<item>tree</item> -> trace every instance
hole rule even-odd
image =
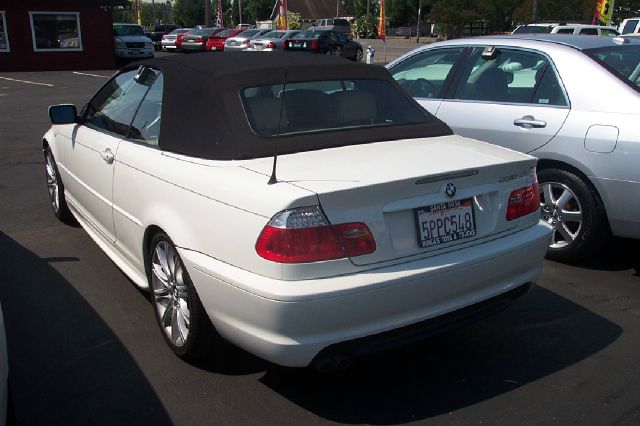
[[[430,20],[437,23],[440,34],[447,38],[458,37],[463,35],[465,27],[477,21],[482,19],[482,15],[478,11],[477,2],[473,0],[439,0],[433,7],[429,15]]]
[[[174,4],[174,14],[176,23],[186,27],[192,27],[204,23],[204,8],[202,0],[176,0]]]

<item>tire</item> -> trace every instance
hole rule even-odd
[[[150,287],[150,297],[158,325],[165,340],[174,353],[180,358],[190,361],[202,358],[210,354],[220,339],[215,330],[202,304],[185,267],[171,239],[164,232],[157,232],[150,241],[147,273]]]
[[[568,171],[560,169],[543,169],[538,171],[538,178],[540,186],[541,212],[542,219],[551,225],[554,229],[551,242],[547,254],[548,259],[564,262],[574,262],[587,259],[596,253],[599,248],[605,245],[610,233],[605,211],[599,196],[582,178]]]
[[[358,62],[356,63],[362,62],[363,57],[363,53],[362,49],[358,49],[356,53],[355,61]]]
[[[64,194],[64,187],[57,166],[55,159],[50,148],[47,146],[44,150],[45,170],[45,174],[50,202],[55,216],[62,222],[67,223],[74,223],[74,218],[67,205]]]

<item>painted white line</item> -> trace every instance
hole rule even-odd
[[[24,83],[29,84],[40,85],[44,86],[53,87],[54,85],[52,84],[35,82],[24,80],[15,79],[6,77],[0,77],[0,79],[11,81]]]
[[[78,75],[82,75],[96,77],[105,78],[109,78],[109,76],[106,76],[94,74],[89,73],[77,72],[74,71],[73,73]]]

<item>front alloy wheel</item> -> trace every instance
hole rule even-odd
[[[49,147],[44,148],[45,170],[45,175],[50,203],[55,216],[61,221],[67,223],[72,221],[73,217],[66,203],[64,196],[64,187],[61,180],[53,153]]]
[[[550,224],[554,230],[547,255],[550,259],[567,262],[573,262],[585,259],[596,252],[598,248],[604,245],[609,234],[609,230],[604,209],[599,197],[593,188],[577,175],[568,171],[560,169],[543,169],[538,171],[538,178],[540,185],[541,219]]]
[[[190,360],[200,358],[208,354],[218,338],[216,333],[204,309],[181,259],[173,243],[166,234],[159,232],[153,238],[150,245],[148,273],[151,291],[151,297],[157,321],[162,331],[163,336],[170,347],[179,357]]]

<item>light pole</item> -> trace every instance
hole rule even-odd
[[[238,0],[238,4],[239,18],[239,23],[241,26],[242,22],[242,11],[241,0]]]
[[[538,4],[538,0],[532,0],[532,22],[535,22],[537,19]]]
[[[421,6],[421,0],[419,0],[418,10],[417,19],[417,32],[416,43],[419,43],[420,41],[420,24]]]

